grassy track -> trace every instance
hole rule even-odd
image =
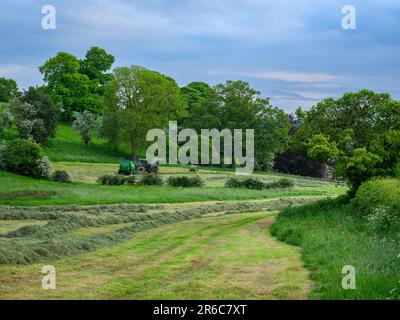
[[[137,234],[130,240],[112,247],[74,258],[60,260],[53,263],[57,272],[57,290],[41,290],[41,265],[19,266],[0,266],[0,298],[5,298],[63,299],[191,299],[305,299],[310,285],[307,272],[302,266],[299,249],[275,240],[269,233],[269,229],[274,220],[272,213],[244,213],[225,216],[208,217],[164,226]]]

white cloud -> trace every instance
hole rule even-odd
[[[300,82],[304,83],[323,82],[337,81],[340,78],[337,76],[325,73],[314,73],[296,72],[274,71],[270,71],[268,72],[254,72],[253,76],[258,78],[269,79],[280,80],[290,82]]]

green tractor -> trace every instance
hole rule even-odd
[[[118,174],[128,175],[135,174],[139,174],[152,173],[156,174],[159,172],[158,165],[157,163],[153,164],[149,163],[147,159],[139,159],[137,163],[135,163],[132,161],[121,161],[119,168]]]

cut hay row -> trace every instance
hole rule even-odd
[[[280,210],[286,207],[303,204],[314,200],[308,197],[304,198],[281,199],[266,201],[234,202],[220,202],[202,205],[192,208],[186,208],[170,210],[165,210],[163,206],[122,205],[112,206],[70,206],[64,207],[60,206],[46,207],[45,212],[41,212],[39,207],[3,207],[0,216],[0,220],[23,220],[27,219],[40,220],[50,220],[44,225],[28,225],[4,234],[0,238],[0,264],[30,264],[38,262],[45,262],[69,256],[74,256],[129,239],[133,234],[168,224],[202,217],[212,213],[231,214],[236,213]],[[85,228],[101,227],[119,224],[123,226],[109,233],[95,234],[91,236],[71,237],[68,233],[74,230]]]

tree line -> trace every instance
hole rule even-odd
[[[319,165],[328,165],[334,168],[335,176],[348,182],[353,192],[365,181],[376,176],[396,175],[400,170],[400,102],[392,99],[389,94],[380,94],[365,90],[355,93],[347,93],[338,99],[326,99],[308,110],[298,109],[295,114],[288,115],[281,109],[271,105],[269,99],[264,97],[244,81],[230,81],[212,86],[203,82],[193,82],[181,88],[173,78],[140,66],[117,67],[111,72],[115,57],[99,47],[91,47],[82,60],[64,51],[49,59],[39,68],[45,83],[42,87],[32,87],[21,93],[13,80],[0,78],[0,100],[11,103],[9,115],[4,110],[0,114],[0,135],[13,120],[22,139],[31,139],[44,144],[48,138],[54,136],[58,120],[73,122],[74,127],[79,131],[85,144],[89,144],[94,127],[100,136],[107,138],[111,146],[116,150],[123,144],[129,144],[134,159],[146,145],[145,138],[147,131],[153,128],[166,128],[169,121],[177,121],[180,128],[192,128],[198,132],[202,129],[255,129],[255,157],[256,167],[261,170],[281,167],[285,160],[288,171],[308,172],[309,167],[315,168]],[[310,163],[318,165],[313,167]]]

